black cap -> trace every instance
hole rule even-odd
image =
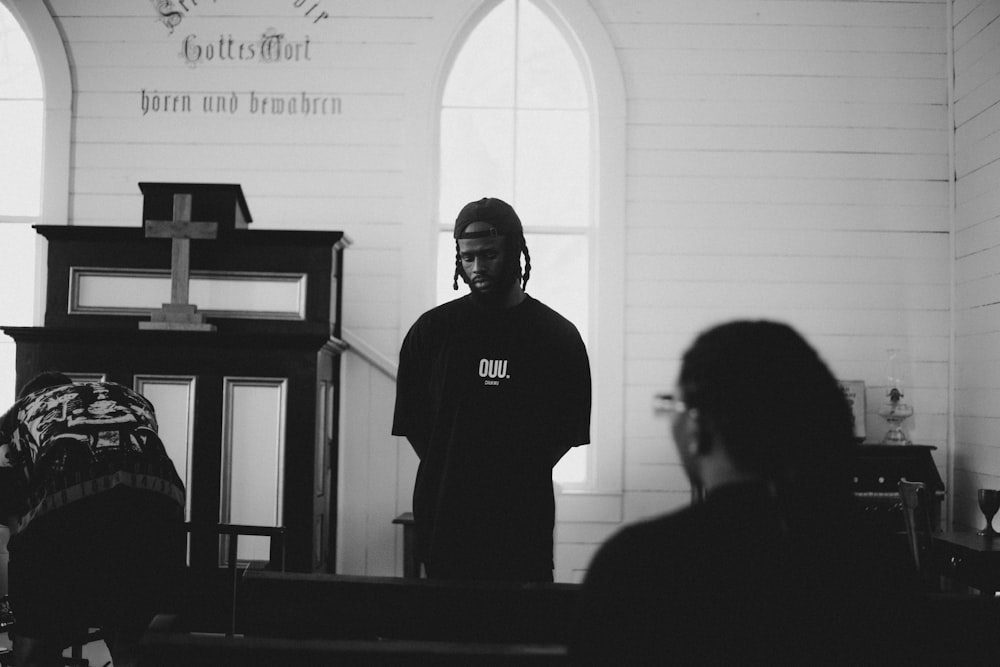
[[[496,198],[484,198],[477,201],[471,202],[462,208],[455,222],[454,238],[477,238],[487,236],[504,236],[514,234],[519,236],[523,234],[523,229],[519,218],[513,208],[505,202]],[[492,229],[488,231],[465,233],[465,229],[474,222],[482,222],[490,225]]]

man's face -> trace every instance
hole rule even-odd
[[[510,289],[511,279],[506,261],[506,245],[504,237],[485,237],[473,239],[458,239],[459,256],[464,273],[473,292],[484,296],[505,293]],[[469,232],[482,231],[475,228],[481,224],[485,230],[489,228],[478,221],[467,228]]]
[[[675,386],[672,403],[669,409],[671,434],[681,463],[686,474],[691,482],[698,482],[698,472],[695,463],[696,443],[692,440],[697,437],[692,421],[693,417],[683,400],[683,394],[680,388]]]

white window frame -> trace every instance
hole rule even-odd
[[[39,67],[43,88],[43,146],[40,212],[38,216],[0,216],[0,223],[67,225],[69,218],[69,185],[72,97],[72,82],[68,59],[62,38],[46,3],[35,0],[0,0],[20,24],[31,44]],[[34,319],[36,324],[43,324],[47,272],[43,249],[39,243],[35,262],[34,291]]]
[[[72,100],[72,84],[67,54],[56,24],[45,3],[38,0],[0,0],[20,23],[34,50],[42,79],[44,95],[42,180],[40,213],[39,217],[2,217],[1,222],[35,222],[53,225],[68,223],[70,147]]]
[[[17,216],[0,214],[0,224],[34,225],[38,224],[67,225],[69,216],[69,182],[72,100],[72,84],[69,62],[60,33],[46,3],[39,0],[0,0],[19,24],[32,46],[42,83],[43,101],[41,173],[39,212],[37,216]],[[33,291],[32,318],[34,325],[43,324],[47,276],[47,268],[44,244],[36,241],[35,248],[34,275],[25,277],[25,281]],[[5,389],[14,387],[16,379],[5,372],[0,379]],[[8,350],[13,347],[13,341],[0,333],[3,349]]]

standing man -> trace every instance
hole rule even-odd
[[[401,347],[393,435],[406,436],[420,459],[413,499],[418,555],[429,578],[476,580],[553,581],[554,502],[551,469],[570,448],[590,442],[591,378],[586,348],[574,324],[524,292],[532,268],[520,220],[511,206],[499,199],[485,198],[465,205],[455,221],[456,255],[454,289],[459,277],[470,286],[469,294],[425,312],[410,329]]]
[[[17,665],[61,666],[64,647],[91,627],[101,628],[115,667],[124,667],[135,663],[134,648],[154,614],[169,608],[170,592],[177,587],[184,562],[183,510],[185,499],[183,485],[159,438],[154,408],[144,396],[113,382],[75,383],[63,374],[49,372],[29,380],[0,424],[0,507],[11,526],[9,581],[11,605],[15,620],[13,649]]]

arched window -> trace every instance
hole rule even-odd
[[[437,276],[449,275],[456,256],[451,222],[465,203],[484,196],[500,197],[512,205],[521,219],[534,266],[527,291],[573,321],[582,334],[594,364],[597,353],[590,334],[591,254],[594,244],[595,220],[592,208],[592,112],[589,92],[579,59],[553,19],[531,0],[502,0],[472,30],[456,56],[444,88],[440,117],[439,240]],[[553,477],[564,484],[575,485],[588,482],[589,448],[575,448],[558,464]],[[439,282],[438,304],[457,297],[450,284]]]
[[[43,90],[40,70],[28,38],[15,18],[7,8],[0,3],[0,96],[0,145],[4,146],[7,159],[0,161],[0,179],[4,194],[0,199],[0,215],[7,219],[15,217],[38,218],[41,208],[43,101]]]
[[[44,103],[41,73],[31,45],[22,27],[8,8],[0,3],[0,141],[5,157],[0,163],[0,282],[4,287],[0,292],[0,311],[3,317],[2,325],[31,325],[33,320],[35,235],[32,225],[40,221],[41,207]],[[0,405],[9,405],[14,396],[14,344],[9,338],[0,336]]]
[[[66,224],[68,215],[69,152],[72,90],[68,61],[62,39],[46,4],[35,0],[0,0],[0,144],[3,148],[3,158],[0,162],[0,286],[0,325],[36,325],[37,280],[35,224]],[[7,405],[14,399],[14,341],[0,334],[0,405]]]

